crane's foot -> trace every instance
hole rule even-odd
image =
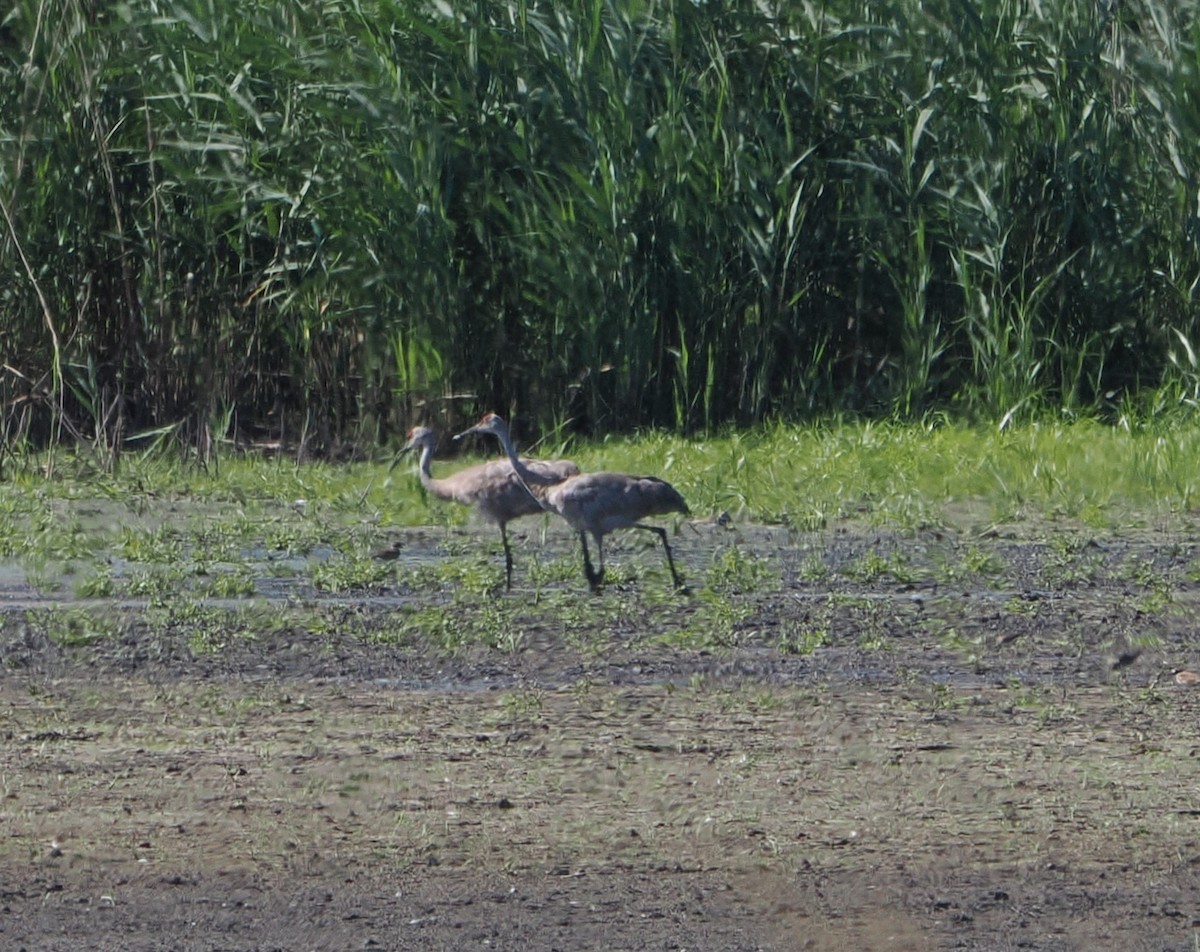
[[[505,588],[506,592],[511,592],[512,584],[512,577],[514,565],[511,551],[506,534],[502,533],[502,537],[505,557]]]
[[[692,594],[690,587],[686,583],[679,575],[675,568],[672,559],[669,564],[674,585],[675,591],[686,596]]]

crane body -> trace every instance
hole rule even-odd
[[[476,508],[486,521],[499,526],[505,555],[506,588],[511,589],[513,558],[507,534],[507,524],[514,519],[541,513],[544,509],[527,487],[532,486],[544,488],[581,473],[577,465],[567,460],[519,460],[522,476],[518,476],[510,459],[495,460],[469,467],[444,478],[435,478],[431,471],[432,458],[437,445],[437,433],[428,427],[418,426],[409,431],[408,440],[401,453],[419,450],[418,474],[423,486],[435,497]]]
[[[676,589],[685,589],[675,566],[665,528],[641,522],[650,517],[678,512],[687,515],[691,513],[681,494],[666,481],[654,476],[637,476],[613,472],[585,473],[552,483],[543,482],[517,455],[504,420],[490,412],[474,426],[454,438],[458,439],[470,433],[491,434],[499,440],[517,477],[540,506],[559,515],[578,533],[583,553],[585,575],[591,588],[598,591],[604,577],[603,537],[616,529],[635,528],[655,533],[660,538]],[[591,561],[587,540],[589,534],[595,539],[598,552],[598,569]]]

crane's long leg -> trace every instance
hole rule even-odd
[[[650,531],[658,535],[661,540],[676,589],[683,591],[687,588],[682,582],[677,572],[668,542],[667,533],[665,528],[658,526],[636,523],[632,527]]]
[[[585,574],[590,587],[594,591],[598,591],[603,578],[603,567],[598,573],[594,568],[591,562],[586,539],[586,533],[581,531],[579,535],[583,552]],[[601,561],[602,559],[602,548],[601,550]]]
[[[513,559],[507,535],[505,523],[501,523],[500,526],[505,557],[506,575],[506,590],[511,590],[511,579],[513,568]]]
[[[603,546],[603,533],[595,533],[598,552],[598,568],[597,579],[600,584],[604,581],[605,573],[605,566]]]

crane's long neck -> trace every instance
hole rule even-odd
[[[513,444],[509,433],[506,428],[497,428],[495,433],[511,464],[520,477],[524,479],[528,476],[528,469],[520,459]]]
[[[530,484],[539,485],[543,483],[526,465],[519,457],[515,447],[506,428],[497,428],[495,434],[499,440],[513,468],[515,474],[524,488],[542,507],[546,509],[546,503],[543,497],[533,491]]]
[[[431,472],[431,464],[434,453],[434,447],[427,443],[422,446],[418,466],[418,473],[421,483],[430,493],[439,498],[448,499],[452,497],[452,493],[445,487],[443,481],[434,478]]]

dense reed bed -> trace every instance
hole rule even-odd
[[[320,451],[375,443],[412,418],[446,422],[489,406],[544,428],[560,422],[597,433],[649,425],[696,429],[842,411],[915,419],[933,412],[1004,422],[1057,410],[1101,416],[1115,405],[1153,412],[1191,406],[1198,395],[1197,324],[1200,61],[1193,7],[1180,2],[832,0],[821,2],[499,2],[492,0],[262,2],[18,0],[0,23],[0,389],[4,447],[82,438],[111,460],[129,441],[173,440],[207,458],[218,441],[236,437],[300,442]]]

